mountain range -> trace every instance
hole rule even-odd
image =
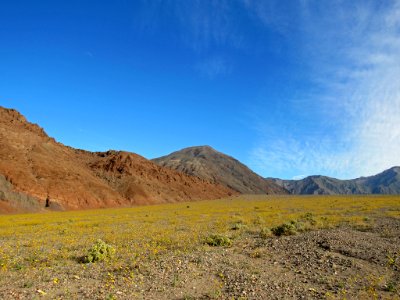
[[[300,180],[291,180],[271,179],[279,185],[283,187],[291,194],[400,194],[400,167],[393,167],[373,176],[359,178],[350,180],[341,180],[325,176],[310,176]]]
[[[400,167],[394,167],[374,176],[357,178],[352,180],[341,180],[324,176],[312,176],[299,180],[285,180],[273,178],[263,178],[235,159],[208,146],[190,147],[153,160],[149,160],[137,154],[124,151],[91,152],[66,146],[49,137],[39,125],[28,122],[17,110],[0,107],[0,212],[39,211],[45,209],[60,210],[126,206],[219,198],[242,194],[400,194]]]
[[[6,212],[21,211],[34,211],[42,209],[47,205],[49,209],[73,209],[94,208],[137,205],[219,198],[237,194],[237,192],[220,184],[161,167],[153,162],[137,154],[123,151],[91,152],[72,148],[59,143],[47,135],[42,128],[29,122],[18,111],[0,107],[0,211]]]
[[[238,160],[219,152],[208,146],[186,148],[181,150],[159,158],[153,159],[153,161],[162,166],[201,178],[220,183],[242,194],[292,194],[303,195],[318,194],[322,195],[343,194],[400,194],[400,167],[394,167],[376,175],[349,180],[342,180],[320,175],[314,176],[310,176],[300,180],[285,180],[274,178],[263,178],[252,171]]]

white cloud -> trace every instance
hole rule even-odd
[[[292,99],[292,105],[298,101],[304,107],[318,108],[322,120],[333,122],[336,126],[336,132],[327,133],[326,138],[321,138],[321,133],[306,136],[302,135],[300,140],[293,137],[290,132],[284,131],[278,136],[271,137],[269,132],[261,131],[261,139],[251,153],[251,166],[267,175],[291,173],[311,175],[317,173],[344,178],[371,175],[395,165],[400,165],[400,5],[400,1],[387,2],[386,8],[373,1],[357,1],[350,6],[341,1],[330,2],[329,7],[323,7],[315,1],[308,1],[304,7],[303,18],[300,23],[301,41],[298,45],[303,59],[309,58],[308,66],[312,83],[318,91],[305,95],[299,99]],[[308,117],[313,118],[311,112]]]
[[[297,175],[292,177],[292,180],[300,180],[305,178],[306,176],[307,178],[307,175],[301,174],[302,175]]]

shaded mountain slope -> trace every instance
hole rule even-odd
[[[6,207],[3,211],[21,206],[24,210],[29,209],[28,200],[18,205],[15,197],[9,193],[13,192],[23,194],[39,203],[39,207],[44,207],[46,197],[50,197],[52,207],[67,209],[92,208],[194,200],[201,199],[210,199],[228,196],[235,192],[223,186],[208,182],[204,180],[164,168],[134,153],[111,151],[103,153],[93,153],[65,146],[51,138],[38,125],[30,123],[17,111],[0,107],[0,174],[6,182],[1,185],[2,207]],[[32,201],[31,209],[36,210],[36,204]]]
[[[196,176],[203,179],[222,184],[238,192],[246,194],[269,194],[288,193],[281,187],[270,180],[266,180],[252,171],[246,166],[237,160],[229,156],[215,150],[208,146],[200,146],[187,148],[181,150],[159,158],[153,159],[153,161],[161,166],[186,173],[187,174]]]
[[[359,185],[364,186],[368,193],[377,194],[400,194],[400,167],[396,166],[384,171],[383,172],[373,176],[360,178],[353,180]]]
[[[393,167],[383,172],[373,176],[360,178],[349,180],[341,180],[324,176],[310,176],[300,180],[288,180],[274,179],[275,182],[288,190],[292,194],[400,194],[400,167]]]
[[[0,212],[6,213],[19,212],[27,212],[38,211],[42,209],[42,207],[40,204],[40,200],[27,194],[20,192],[16,191],[11,183],[7,181],[3,175],[0,175]]]
[[[321,195],[326,194],[362,194],[367,192],[362,189],[363,187],[350,180],[341,180],[329,177],[323,176],[310,176],[300,180],[282,180],[278,179],[276,182],[284,187],[292,194],[317,194]]]

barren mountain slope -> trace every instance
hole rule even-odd
[[[13,191],[26,195],[40,202],[40,206],[44,208],[46,197],[50,198],[50,207],[62,209],[71,209],[105,207],[125,205],[170,202],[200,199],[209,199],[227,196],[234,192],[223,186],[209,183],[203,180],[163,168],[133,153],[111,151],[104,153],[93,153],[67,147],[49,137],[38,125],[30,123],[17,111],[0,107],[0,173],[11,186]],[[0,207],[13,207],[17,211],[15,199],[0,199],[3,203]],[[32,210],[36,209],[36,205],[32,205]],[[5,197],[5,191],[1,195]]]
[[[364,177],[348,180],[342,180],[324,176],[310,176],[300,180],[289,180],[273,179],[278,184],[286,188],[291,194],[400,194],[400,167],[393,167],[374,176]]]
[[[286,190],[270,180],[266,180],[252,171],[246,166],[237,160],[229,156],[215,150],[208,146],[201,146],[186,148],[181,150],[159,158],[152,160],[161,166],[184,172],[190,175],[194,175],[201,178],[222,184],[241,193],[250,194],[270,194],[287,193]]]
[[[373,176],[365,177],[358,178],[354,180],[357,184],[365,186],[369,193],[376,194],[400,194],[400,167],[396,166],[382,172],[378,174]]]

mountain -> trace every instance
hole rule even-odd
[[[50,209],[76,209],[121,206],[219,198],[235,194],[234,191],[222,185],[162,167],[136,154],[122,151],[92,152],[80,150],[65,146],[47,135],[42,128],[29,122],[16,110],[0,107],[0,211],[33,211],[43,209],[47,203]]]
[[[376,175],[368,177],[363,177],[353,180],[359,185],[364,186],[368,193],[375,194],[400,194],[400,167],[396,166],[382,172]]]
[[[300,180],[290,180],[272,179],[278,184],[285,188],[292,194],[400,194],[400,167],[393,167],[383,172],[373,176],[360,178],[349,180],[341,180],[324,176],[310,176]]]
[[[65,146],[47,135],[42,128],[29,122],[16,110],[0,107],[0,212],[40,211],[44,209],[57,210],[109,207],[221,198],[239,193],[258,194],[400,194],[400,167],[394,167],[374,176],[357,178],[352,180],[341,180],[324,176],[312,176],[299,180],[264,179],[237,160],[208,146],[187,148],[151,161],[137,154],[123,151],[91,152]]]
[[[249,194],[286,194],[286,190],[271,180],[266,180],[252,171],[246,166],[237,160],[214,149],[208,146],[199,146],[187,148],[181,150],[159,158],[153,159],[158,165],[189,174],[212,182],[221,184],[240,193]]]
[[[366,193],[361,186],[351,180],[341,180],[325,176],[310,176],[300,180],[287,180],[275,179],[275,182],[279,184],[286,189],[292,194],[296,194],[300,195],[305,194],[317,194],[321,195],[326,194],[326,195],[333,194],[364,194]]]

